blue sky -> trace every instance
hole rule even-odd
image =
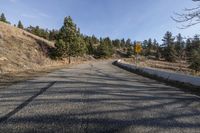
[[[190,0],[0,0],[0,13],[4,12],[8,20],[13,24],[18,22],[18,20],[22,20],[22,21],[25,26],[34,25],[32,26],[39,25],[40,27],[52,29],[53,28],[57,29],[61,27],[64,17],[70,15],[73,19],[76,24],[80,27],[82,33],[89,35],[95,34],[98,37],[104,37],[108,36],[113,39],[118,38],[130,38],[133,40],[137,40],[139,41],[150,38],[156,38],[160,42],[166,31],[171,31],[175,35],[181,32],[185,37],[194,35],[199,33],[200,25],[195,26],[187,29],[181,30],[176,27],[181,25],[175,23],[169,16],[173,16],[173,12],[180,12],[186,7],[194,7],[195,3]]]

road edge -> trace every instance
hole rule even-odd
[[[146,72],[141,70],[141,68],[137,67],[131,67],[131,65],[127,65],[127,64],[121,62],[121,60],[117,60],[119,61],[114,61],[112,64],[120,68],[133,73],[146,77],[165,83],[168,85],[179,88],[180,89],[186,92],[192,93],[193,94],[200,95],[200,86],[193,85],[188,83],[180,82],[175,80],[171,80],[168,78],[164,78],[160,76],[152,74]]]

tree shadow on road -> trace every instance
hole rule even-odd
[[[176,88],[167,86],[156,81],[138,76],[134,76],[122,78],[124,74],[112,72],[112,74],[108,74],[100,69],[92,68],[95,73],[88,73],[87,70],[83,70],[82,75],[75,73],[70,73],[67,75],[58,76],[58,73],[50,74],[47,80],[31,80],[26,83],[33,87],[36,84],[50,84],[46,88],[40,89],[39,88],[37,93],[30,88],[28,92],[24,87],[23,89],[2,94],[0,92],[0,103],[1,107],[9,107],[13,102],[17,102],[18,97],[26,96],[31,98],[29,98],[19,105],[12,111],[0,118],[0,132],[48,132],[131,132],[138,131],[145,132],[178,131],[200,131],[200,101],[199,97],[185,93]],[[29,110],[37,110],[42,113],[29,114],[26,107],[30,105]],[[55,113],[50,113],[49,110],[55,110]],[[62,107],[66,109],[61,111],[58,109]],[[12,100],[7,98],[17,98]],[[23,113],[27,115],[19,115]],[[20,94],[17,92],[21,91]]]

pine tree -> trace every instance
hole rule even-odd
[[[153,40],[153,44],[152,48],[153,50],[157,50],[157,49],[159,46],[159,44],[156,39]]]
[[[6,18],[4,14],[3,12],[0,17],[0,21],[4,22],[8,22],[6,20]]]
[[[24,27],[21,21],[19,21],[17,27],[21,29],[24,29]]]
[[[182,67],[182,61],[185,57],[185,47],[184,49],[185,45],[184,47],[185,43],[183,39],[183,38],[180,33],[176,36],[175,49],[177,54],[177,58],[179,63],[179,68],[181,71]]]
[[[64,23],[61,29],[60,28],[59,36],[57,40],[59,40],[56,42],[58,42],[56,46],[57,46],[57,49],[62,49],[58,51],[61,51],[61,57],[68,57],[69,61],[70,64],[71,62],[71,57],[75,57],[78,56],[83,53],[83,49],[85,49],[85,44],[83,40],[83,38],[81,38],[80,31],[81,30],[77,29],[76,24],[75,25],[71,17],[69,16],[64,19]],[[60,43],[61,42],[63,43]],[[60,45],[62,46],[59,46]]]
[[[192,41],[192,49],[198,49],[200,46],[200,39],[198,35],[195,35]]]
[[[124,48],[126,44],[124,37],[121,41],[121,48]]]
[[[146,55],[146,51],[148,43],[147,39],[146,41],[145,39],[142,43],[142,50],[143,48],[142,55],[146,56],[144,55]],[[135,47],[135,42],[134,45]]]
[[[10,24],[10,22],[8,22],[3,12],[0,17],[0,21],[2,21],[2,22]]]
[[[191,39],[187,39],[186,42],[186,51],[185,49],[187,58],[189,58],[191,55],[192,46],[192,42]]]
[[[101,39],[103,38],[100,39],[100,44],[97,48],[97,57],[100,58],[104,58],[111,57],[113,55],[114,51],[113,52],[112,40],[111,42],[110,38],[106,37],[108,38]]]
[[[151,52],[153,44],[152,43],[152,39],[150,38],[147,42],[147,46],[145,52],[145,56],[151,56],[153,54]]]
[[[161,60],[160,59],[162,56],[161,51],[163,50],[159,47],[157,47],[155,56],[157,60]]]
[[[127,56],[130,57],[134,54],[134,50],[133,46],[129,45],[127,49]]]
[[[94,35],[92,35],[91,40],[94,45],[98,44],[99,42],[98,38]]]
[[[200,70],[200,48],[198,49],[193,49],[191,54],[191,58],[190,56],[191,59],[190,62],[190,66],[189,67],[197,72],[199,72]]]
[[[146,50],[148,43],[148,41],[146,40],[144,40],[142,44],[144,50],[145,48]]]
[[[158,61],[161,57],[161,50],[159,46],[159,44],[156,39],[154,39],[152,48],[153,52],[153,54],[156,58]]]
[[[131,40],[132,39],[127,39],[125,44],[125,48],[126,46],[127,48],[132,45]]]
[[[86,44],[84,40],[84,36],[80,33],[80,28],[78,28],[77,33],[77,43],[76,41],[77,44],[75,50],[76,48],[76,54],[75,52],[74,56],[82,56],[86,53],[88,52],[87,49],[87,48]]]
[[[184,48],[185,43],[183,39],[183,38],[180,33],[179,33],[177,37],[176,36],[177,40],[175,44],[175,48],[177,52],[178,57],[179,56],[183,56]]]
[[[34,26],[29,26],[29,27],[24,30],[26,30],[31,33],[40,37],[45,38],[43,39],[48,39],[49,41],[50,37],[50,33],[48,29],[44,29],[39,27],[40,26],[32,27]]]
[[[192,56],[192,52],[193,53],[195,52],[192,50],[196,50],[200,49],[200,40],[198,36],[199,35],[195,35],[193,39],[187,39],[186,46],[186,54],[189,61],[190,62],[192,61],[192,57],[191,59]]]
[[[58,41],[57,39],[55,44],[56,50],[55,51],[57,52],[53,53],[53,57],[54,55],[53,59],[54,58],[59,57],[57,58],[68,56],[66,55],[67,51],[66,44],[65,43],[62,39],[58,39]]]
[[[189,64],[190,62],[190,68],[196,71],[196,72],[199,71],[200,71],[200,40],[198,35],[195,35],[192,41],[192,42],[189,43],[188,41],[187,44],[188,42],[187,47],[187,51],[189,52],[188,57],[189,55],[188,60]]]
[[[164,48],[163,52],[162,53],[162,54],[166,61],[173,62],[177,61],[176,60],[176,56],[177,54],[175,49],[174,42],[175,38],[173,37],[171,32],[167,31],[169,32],[166,32],[166,33],[162,40],[163,41],[163,45],[162,45]]]
[[[49,40],[51,40],[52,41],[57,39],[59,31],[53,29],[53,31],[52,29],[49,33]]]
[[[114,40],[113,39],[112,43],[114,47],[119,48],[121,47],[120,40],[118,39]]]

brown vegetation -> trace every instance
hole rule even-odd
[[[5,23],[0,22],[0,74],[16,72],[28,70],[30,69],[35,70],[40,69],[43,67],[45,67],[59,65],[63,64],[63,62],[53,61],[47,56],[48,54],[48,48],[54,47],[54,43],[41,38],[27,32],[18,28],[12,26]]]
[[[199,76],[200,75],[199,73],[195,73],[193,69],[188,68],[189,64],[185,61],[177,62],[178,63],[173,63],[162,60],[160,60],[146,59],[142,57],[139,62],[138,65],[142,67],[149,67],[163,70],[168,71],[180,73],[191,75]],[[132,58],[126,58],[128,59],[123,59],[127,62],[131,63],[131,64],[135,63],[135,60]]]

